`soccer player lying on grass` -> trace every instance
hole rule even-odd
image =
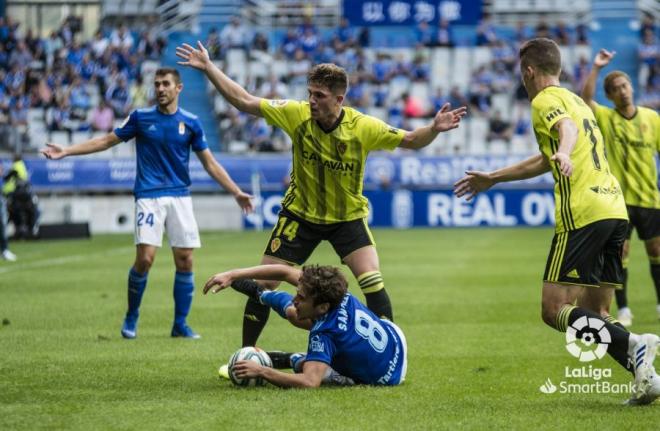
[[[263,265],[254,267],[234,270],[213,275],[205,284],[203,293],[216,293],[230,286],[251,298],[269,307],[296,326],[310,331],[307,355],[287,354],[287,361],[296,373],[292,374],[261,366],[253,361],[239,361],[233,370],[238,378],[261,377],[278,386],[285,387],[317,387],[324,383],[391,385],[400,384],[405,378],[407,363],[407,349],[405,335],[393,322],[379,318],[347,291],[347,281],[338,268],[327,266],[304,266],[302,270],[285,265]],[[266,290],[256,284],[231,284],[237,279],[253,279],[285,281],[298,288],[295,297],[286,292]],[[274,360],[275,368],[278,361]]]

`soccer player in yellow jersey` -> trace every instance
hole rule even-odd
[[[556,228],[545,270],[542,292],[542,317],[545,323],[561,332],[566,332],[569,327],[577,328],[577,338],[583,340],[582,346],[589,345],[589,340],[609,344],[607,352],[624,367],[635,374],[635,392],[629,404],[648,404],[660,396],[660,377],[656,374],[653,365],[660,338],[653,334],[633,335],[615,324],[607,312],[613,288],[622,285],[622,250],[627,228],[627,215],[624,199],[617,180],[611,173],[605,154],[603,138],[592,112],[580,97],[559,86],[561,62],[559,47],[550,39],[538,38],[525,42],[520,50],[520,64],[522,80],[531,101],[533,127],[541,153],[511,166],[491,172],[470,171],[455,184],[455,195],[470,198],[500,182],[526,179],[551,171],[555,181]],[[604,326],[609,334],[610,341],[597,332]]]
[[[623,250],[623,288],[615,292],[618,311],[617,319],[625,326],[631,325],[633,316],[627,304],[626,289],[628,272],[627,267],[630,240],[633,227],[637,230],[639,238],[644,241],[657,296],[657,314],[660,319],[660,195],[657,184],[656,154],[660,149],[660,117],[656,111],[634,105],[633,88],[629,77],[622,71],[612,71],[605,77],[604,87],[607,98],[614,103],[614,109],[596,103],[593,99],[598,75],[601,69],[608,65],[615,53],[602,49],[595,57],[592,69],[587,79],[581,96],[592,109],[599,127],[604,137],[607,156],[612,172],[619,181],[627,207],[630,222]]]
[[[320,64],[313,67],[308,74],[308,101],[268,100],[254,96],[229,78],[211,62],[205,48],[198,42],[197,48],[185,44],[177,48],[177,55],[184,60],[178,63],[202,70],[226,100],[240,111],[265,118],[270,124],[280,127],[291,137],[293,157],[291,182],[282,202],[282,210],[262,258],[261,264],[303,264],[322,240],[329,241],[341,259],[350,269],[356,278],[365,297],[368,308],[378,316],[393,320],[391,302],[385,290],[374,241],[367,225],[368,203],[362,193],[365,164],[368,153],[373,150],[392,150],[397,147],[419,149],[431,143],[439,133],[456,128],[467,111],[464,106],[450,111],[449,103],[443,106],[429,125],[408,132],[392,127],[380,120],[343,106],[349,78],[343,69],[333,64]],[[243,326],[243,345],[254,345],[268,318],[269,307],[250,299],[246,305]],[[275,289],[280,282],[260,281],[261,285],[270,289]],[[254,284],[254,280],[242,280],[234,283]]]

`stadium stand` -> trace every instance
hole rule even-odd
[[[151,103],[150,76],[161,62],[170,64],[176,61],[173,50],[165,48],[185,41],[204,40],[215,61],[232,77],[255,94],[270,98],[306,98],[305,73],[313,63],[334,62],[348,69],[351,79],[348,104],[400,127],[408,128],[431,116],[444,101],[470,104],[470,114],[461,130],[453,132],[424,150],[428,154],[528,153],[536,147],[529,126],[529,111],[519,81],[516,56],[520,41],[535,35],[546,35],[560,42],[564,64],[563,84],[578,91],[589,69],[592,56],[586,29],[594,14],[609,17],[610,9],[587,0],[516,0],[484,1],[484,17],[474,29],[457,28],[446,22],[398,31],[355,28],[341,18],[340,1],[330,0],[316,2],[241,0],[190,0],[182,3],[169,0],[102,1],[100,30],[90,40],[82,37],[79,18],[69,17],[47,37],[40,37],[8,16],[0,21],[0,140],[1,151],[34,151],[47,138],[64,144],[107,128],[111,108],[114,121],[120,121],[130,109]],[[186,89],[182,96],[182,105],[195,102],[211,142],[221,144],[213,149],[235,153],[285,151],[290,147],[287,136],[256,119],[238,113],[193,71],[183,70]],[[632,74],[639,82],[639,103],[658,109],[660,88],[657,33],[657,7],[643,1],[636,65]],[[511,134],[490,142],[487,138],[495,111],[511,127]],[[623,13],[620,5],[611,6]],[[640,13],[634,8],[625,13]]]

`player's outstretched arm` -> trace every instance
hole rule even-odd
[[[240,279],[248,279],[284,281],[297,287],[302,271],[289,265],[277,264],[272,265],[261,265],[253,267],[236,269],[214,275],[207,280],[203,290],[205,295],[210,289],[211,293],[216,293],[230,286],[233,281]]]
[[[542,174],[550,170],[550,166],[546,158],[542,154],[538,154],[513,165],[491,172],[467,171],[465,176],[459,180],[454,185],[454,193],[457,197],[461,197],[465,196],[468,201],[472,199],[479,193],[487,190],[497,183],[528,179]]]
[[[179,61],[178,64],[195,68],[204,72],[215,87],[228,102],[239,110],[257,116],[262,116],[260,107],[261,99],[248,93],[245,89],[225,75],[210,59],[208,52],[201,42],[197,41],[197,48],[185,43],[176,48],[176,55],[185,61]]]
[[[552,156],[550,160],[558,163],[560,172],[565,176],[570,177],[573,170],[572,162],[570,156],[577,141],[578,135],[578,129],[574,122],[569,118],[563,118],[556,123],[554,127],[558,130],[559,136],[559,146],[557,152]]]
[[[51,143],[47,143],[45,148],[41,149],[40,151],[47,159],[57,160],[69,156],[81,155],[104,151],[121,142],[120,138],[113,132],[104,136],[93,138],[84,142],[66,147]]]
[[[226,190],[233,195],[237,203],[245,214],[251,213],[254,210],[252,202],[253,196],[250,195],[242,191],[229,175],[224,168],[213,156],[210,150],[206,149],[196,153],[205,170],[214,180]]]
[[[609,64],[609,63],[616,53],[613,51],[611,52],[604,49],[601,49],[595,58],[590,72],[585,82],[585,84],[581,94],[582,99],[593,109],[595,108],[595,102],[594,100],[596,85],[599,73],[602,68]]]
[[[247,360],[236,362],[233,371],[237,378],[248,378],[261,377],[273,384],[280,387],[288,388],[292,387],[297,388],[315,388],[320,386],[329,366],[323,362],[313,361],[306,361],[303,365],[303,372],[294,374],[284,372],[268,367],[264,367],[253,361]]]
[[[458,127],[462,118],[467,112],[467,107],[461,107],[450,111],[450,104],[446,103],[436,115],[430,125],[417,128],[414,131],[406,132],[399,146],[403,148],[414,149],[419,149],[428,145],[436,138],[439,133],[451,130]]]

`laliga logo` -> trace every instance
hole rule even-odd
[[[582,362],[589,362],[597,359],[601,359],[607,352],[608,346],[611,342],[611,337],[609,332],[605,327],[604,321],[583,316],[577,320],[572,325],[567,328],[566,335],[566,348],[570,354],[577,358]]]

